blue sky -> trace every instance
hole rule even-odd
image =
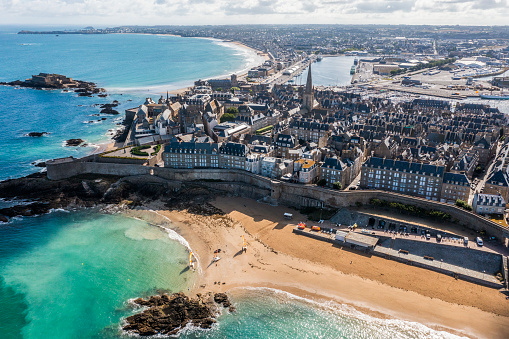
[[[0,23],[10,25],[16,24],[55,25],[94,25],[100,27],[119,25],[153,25],[157,24],[172,25],[227,24],[282,24],[289,23],[293,24],[304,23],[311,24],[322,23],[345,24],[418,24],[509,25],[509,0],[386,0],[382,1],[370,0],[193,0],[0,0]]]

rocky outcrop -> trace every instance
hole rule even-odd
[[[94,94],[100,94],[105,92],[105,88],[98,88],[95,83],[78,80],[74,80],[63,75],[46,73],[41,73],[38,75],[34,75],[29,79],[23,81],[17,80],[10,82],[0,82],[0,85],[24,87],[38,89],[57,89],[72,90],[80,96],[91,96]]]
[[[138,314],[131,316],[126,319],[127,324],[122,328],[126,331],[137,334],[141,336],[150,336],[159,334],[166,335],[175,335],[189,323],[204,329],[209,329],[216,322],[215,318],[218,313],[218,309],[215,303],[216,298],[224,303],[231,304],[225,293],[219,293],[215,295],[208,293],[204,295],[198,293],[196,298],[190,298],[183,293],[176,293],[170,296],[165,294],[161,296],[153,296],[146,300],[140,298],[134,301],[135,304],[149,308]]]
[[[32,137],[39,137],[49,134],[48,132],[31,132],[27,134],[27,136]]]
[[[35,173],[26,177],[8,180],[0,182],[0,197],[8,201],[24,200],[23,204],[17,205],[0,210],[0,216],[5,216],[10,218],[14,216],[29,216],[47,213],[52,209],[75,207],[92,207],[107,204],[117,204],[129,201],[129,206],[133,207],[141,204],[145,201],[149,201],[160,198],[170,209],[188,209],[197,213],[207,215],[214,213],[223,213],[206,202],[214,198],[218,192],[212,192],[207,189],[192,183],[183,187],[178,183],[150,175],[125,177],[102,175],[83,175],[61,180],[48,180],[45,173]]]
[[[58,181],[52,181],[47,179],[45,174],[37,173],[23,178],[7,180],[0,183],[0,197],[7,200],[18,199],[25,200],[22,204],[0,209],[0,216],[11,218],[15,216],[33,216],[48,213],[51,209],[66,208],[70,206],[79,207],[92,207],[102,203],[118,203],[129,196],[129,185],[118,182],[120,178],[111,176],[109,177],[102,176],[101,178],[90,176],[83,178],[74,178]],[[105,193],[110,190],[109,194]]]
[[[80,139],[70,139],[66,141],[66,146],[78,146],[83,143],[84,143],[84,140]]]
[[[120,113],[112,108],[119,106],[119,102],[116,100],[109,104],[110,103],[100,105],[101,110],[100,113],[107,114],[112,114],[116,115]]]

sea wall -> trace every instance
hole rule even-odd
[[[390,192],[370,190],[348,191],[339,191],[315,186],[286,183],[240,170],[214,169],[176,169],[146,166],[130,164],[105,163],[97,156],[93,155],[82,159],[64,158],[47,162],[47,175],[49,179],[56,180],[68,178],[80,174],[94,174],[123,176],[146,175],[154,175],[166,179],[187,182],[198,181],[202,184],[212,188],[255,199],[265,198],[268,203],[292,206],[297,208],[310,206],[338,208],[352,206],[360,203],[366,206],[373,198],[412,205],[444,212],[450,214],[454,222],[476,231],[486,231],[490,236],[494,236],[500,239],[509,238],[509,230],[477,214],[463,210],[453,205]]]

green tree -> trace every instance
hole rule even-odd
[[[231,87],[230,92],[231,90],[232,95],[233,94],[235,90],[240,91],[240,88],[238,87]]]
[[[319,186],[325,186],[327,182],[325,179],[322,179],[318,181],[317,184]]]
[[[227,113],[226,113],[221,116],[220,121],[221,123],[229,121],[234,121],[236,116],[235,114]]]
[[[339,190],[343,189],[342,188],[342,186],[341,182],[334,182],[333,184],[333,188]]]
[[[458,199],[457,199],[455,203],[455,205],[468,211],[472,211],[473,210],[472,206],[465,202],[465,201]]]
[[[227,109],[226,113],[232,114],[236,116],[239,112],[237,107],[231,107]]]

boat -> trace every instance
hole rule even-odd
[[[317,63],[318,62],[322,61],[322,56],[320,55],[318,55],[316,59]]]
[[[356,66],[352,66],[350,72],[351,75],[355,74],[356,70]]]
[[[354,60],[354,65],[357,65],[358,64],[358,60],[356,57]]]
[[[481,99],[490,100],[509,100],[509,94],[504,94],[494,95],[490,94],[490,95],[481,94],[480,97]]]

